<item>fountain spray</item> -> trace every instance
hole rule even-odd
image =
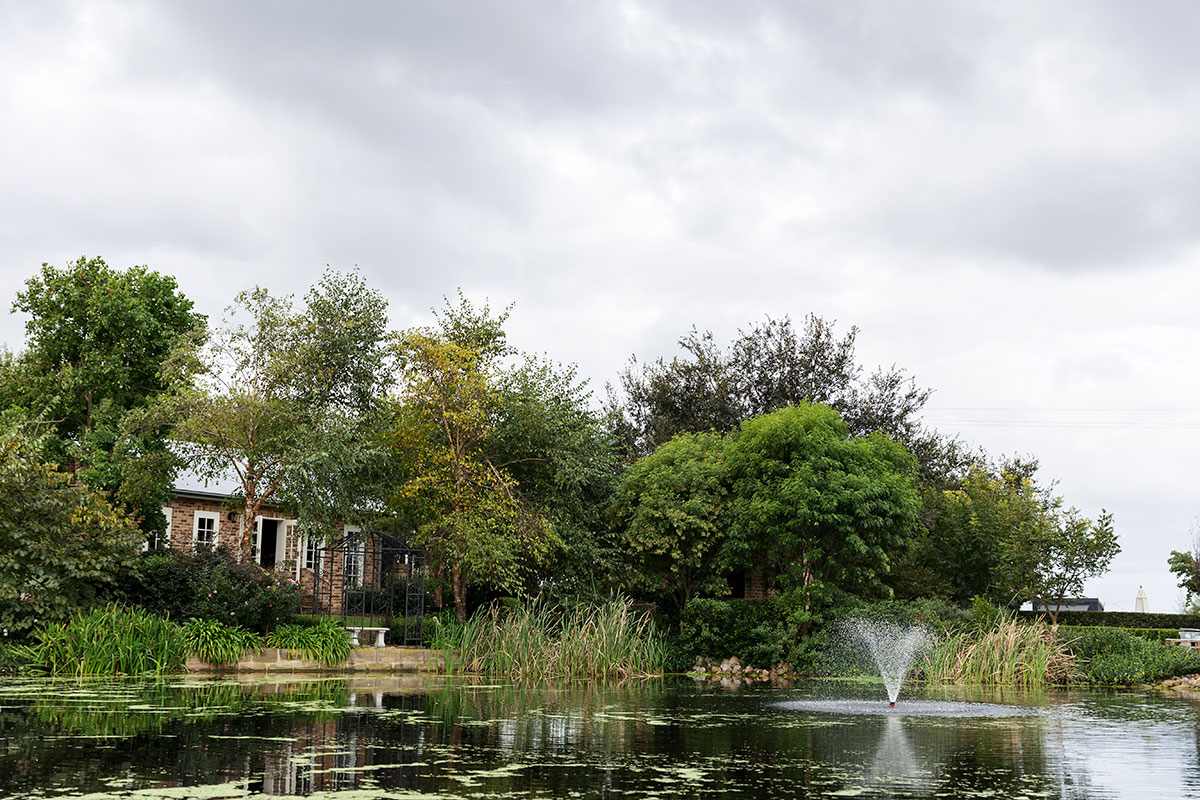
[[[894,708],[904,680],[917,655],[932,643],[932,639],[927,629],[922,626],[901,625],[896,623],[858,618],[844,623],[849,633],[861,643],[874,662],[885,684],[890,708]]]

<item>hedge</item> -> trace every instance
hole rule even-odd
[[[1061,638],[1069,639],[1083,636],[1098,630],[1118,630],[1144,640],[1162,644],[1167,638],[1178,638],[1178,628],[1121,628],[1113,626],[1092,626],[1060,625],[1057,632]]]
[[[1095,626],[1129,628],[1151,628],[1166,629],[1195,628],[1200,629],[1200,615],[1123,612],[1062,611],[1058,615],[1058,623],[1062,625],[1091,627]],[[1043,611],[1019,611],[1019,617],[1025,619],[1049,618]]]
[[[768,667],[782,659],[791,638],[784,619],[785,615],[776,599],[734,599],[724,600],[697,598],[689,602],[682,618],[680,643],[686,655],[716,658],[726,658],[736,655],[746,664],[757,667]]]

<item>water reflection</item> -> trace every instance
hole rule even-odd
[[[804,683],[788,689],[758,686],[729,691],[669,681],[615,686],[571,685],[532,689],[468,681],[386,678],[264,682],[208,681],[60,683],[28,681],[0,685],[0,796],[58,796],[94,791],[99,797],[166,796],[186,786],[211,796],[300,795],[355,790],[375,795],[414,793],[452,797],[559,797],[563,796],[692,797],[720,792],[729,797],[828,797],[854,793],[869,797],[975,796],[1089,798],[1138,796],[1199,797],[1196,761],[1200,706],[1144,694],[1004,695],[945,689],[923,691],[930,698],[1037,704],[1045,711],[1035,718],[957,719],[852,716],[779,711],[780,699],[822,695],[869,695],[878,688]]]

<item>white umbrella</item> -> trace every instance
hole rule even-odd
[[[1135,604],[1135,612],[1140,613],[1148,613],[1148,604],[1146,595],[1143,587],[1139,586],[1139,590],[1136,597]]]

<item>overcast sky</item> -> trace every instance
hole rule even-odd
[[[860,328],[859,355],[867,366],[898,364],[934,390],[928,422],[992,452],[1035,454],[1068,502],[1090,514],[1111,510],[1125,548],[1109,575],[1088,585],[1110,610],[1130,610],[1143,583],[1153,611],[1174,611],[1181,595],[1165,565],[1170,549],[1186,549],[1200,504],[1196,489],[1200,412],[1200,270],[1200,58],[1195,43],[1200,4],[1188,2],[700,2],[68,2],[0,0],[0,295],[6,305],[42,261],[62,265],[84,254],[173,274],[201,311],[216,318],[238,290],[256,283],[300,294],[326,267],[357,267],[387,295],[396,328],[429,320],[429,308],[460,286],[469,297],[515,306],[509,329],[515,346],[575,363],[600,391],[630,356],[664,356],[693,324],[725,338],[763,316],[815,314]],[[23,319],[0,317],[0,341],[20,349]]]

